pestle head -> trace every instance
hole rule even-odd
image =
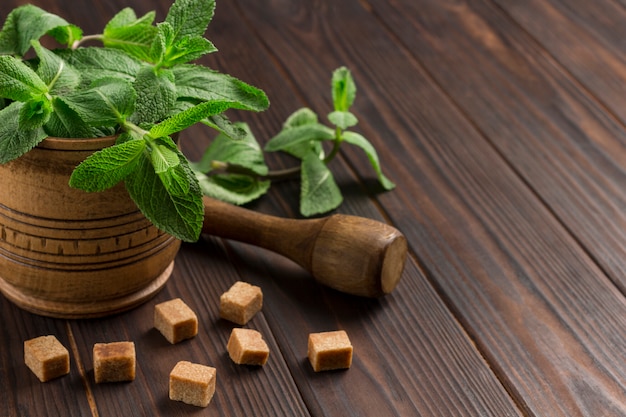
[[[366,218],[342,215],[333,215],[327,219],[316,238],[312,252],[310,270],[316,280],[332,288],[350,294],[369,297],[378,297],[392,292],[400,280],[408,252],[406,239],[402,233],[390,225]]]

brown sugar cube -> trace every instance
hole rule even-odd
[[[226,292],[221,295],[220,300],[220,317],[240,325],[245,325],[257,312],[261,310],[263,301],[263,295],[261,289],[257,286],[252,285],[244,282],[238,281]]]
[[[93,360],[95,383],[114,382],[133,381],[135,378],[136,360],[135,353],[135,346],[133,342],[114,342],[110,343],[95,343],[93,350]]]
[[[198,331],[198,320],[196,314],[179,298],[171,300],[156,305],[154,311],[154,327],[159,330],[168,341],[172,344],[178,343],[183,340],[191,338],[197,335]]]
[[[236,364],[251,365],[263,365],[267,362],[269,355],[269,349],[260,332],[250,329],[234,328],[228,341],[227,348],[230,357]]]
[[[216,386],[216,369],[208,366],[193,363],[186,361],[179,361],[170,373],[169,382],[169,399],[177,401],[181,401],[185,403],[200,407],[206,407],[210,402],[214,394]]]
[[[353,348],[346,332],[342,330],[336,331],[317,333],[313,333],[309,335],[308,344],[308,358],[315,372],[330,370],[350,368],[352,361]]]
[[[35,338],[24,342],[24,360],[29,369],[36,375],[41,382],[45,382],[58,377],[68,374],[70,371],[70,362],[68,350],[52,335],[48,335]]]

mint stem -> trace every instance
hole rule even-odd
[[[213,161],[212,164],[213,170],[208,173],[208,175],[236,174],[249,176],[261,180],[277,181],[297,178],[301,171],[301,167],[297,166],[280,170],[271,170],[265,175],[259,175],[247,168],[242,166],[220,161]]]
[[[207,174],[209,175],[232,174],[246,175],[261,180],[265,180],[276,181],[294,179],[298,177],[301,173],[301,165],[279,170],[271,170],[265,175],[259,175],[247,168],[242,166],[221,161],[212,161],[212,171]],[[336,129],[336,135],[331,152],[323,159],[323,163],[327,165],[336,157],[340,149],[341,144],[343,141],[343,131],[338,126]]]
[[[343,132],[341,128],[337,127],[336,126],[335,133],[335,139],[333,142],[333,147],[330,153],[329,154],[323,161],[326,165],[335,158],[339,151],[341,144],[343,141]]]
[[[87,35],[80,39],[75,41],[72,45],[71,50],[75,50],[80,46],[86,42],[95,40],[96,41],[100,41],[104,38],[102,34],[96,34],[94,35]]]

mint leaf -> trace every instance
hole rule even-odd
[[[156,14],[154,11],[150,12],[138,19],[134,11],[129,8],[125,8],[115,15],[104,28],[102,42],[107,47],[120,49],[141,60],[150,62],[150,50],[158,29],[153,24]]]
[[[88,125],[79,117],[77,113],[61,100],[56,98],[52,101],[53,111],[49,119],[44,128],[47,134],[52,137],[73,138],[90,138],[104,136],[108,134],[112,134],[112,132],[103,133]]]
[[[131,175],[126,178],[125,183],[130,196],[145,216],[155,225],[162,230],[182,240],[192,242],[197,240],[200,234],[203,222],[204,207],[202,201],[202,194],[196,177],[187,164],[182,161],[185,174],[189,184],[190,191],[185,194],[171,194],[164,185],[160,177],[156,174],[148,156],[142,154],[137,166]]]
[[[174,107],[176,99],[176,90],[174,82],[174,74],[169,70],[164,69],[157,71],[151,66],[146,65],[138,72],[134,85],[137,95],[136,114],[132,117],[136,123],[155,123],[164,119],[170,115],[170,111]],[[160,136],[168,136],[166,135],[157,135]]]
[[[216,137],[206,150],[202,158],[198,163],[193,165],[194,170],[206,173],[212,171],[212,161],[219,161],[243,167],[257,175],[264,176],[268,174],[268,168],[265,163],[263,153],[257,141],[253,135],[247,124],[241,123],[236,125],[245,131],[245,136],[240,140],[234,140],[227,136],[222,134]]]
[[[192,166],[199,180],[203,193],[212,197],[234,204],[241,205],[249,202],[265,194],[271,185],[271,181],[259,180],[257,176],[267,175],[268,169],[264,161],[263,152],[246,123],[235,124],[245,132],[245,137],[236,141],[224,134],[218,135],[207,149],[201,160]],[[231,174],[203,175],[213,170],[212,163],[215,161],[224,162],[237,167],[241,167],[243,171],[248,171],[253,175]]]
[[[176,152],[169,148],[163,145],[159,144],[154,144],[150,152],[152,164],[156,173],[160,174],[165,172],[180,165],[180,161],[178,156]]]
[[[23,13],[23,8],[34,6],[21,6],[11,11],[5,21],[2,30],[0,30],[0,54],[15,55],[21,55],[18,50],[19,37],[17,29],[18,27],[17,21],[20,13]]]
[[[141,66],[141,62],[120,50],[95,47],[79,48],[73,51],[69,50],[61,50],[56,53],[62,57],[74,68],[80,71],[84,85],[89,85],[94,81],[103,78],[114,77],[124,79],[131,82],[135,82],[135,77]]]
[[[182,195],[187,194],[190,190],[190,181],[188,177],[188,170],[186,169],[188,162],[186,158],[179,150],[174,142],[169,138],[159,138],[153,144],[151,148],[151,161],[155,171],[170,194],[175,195]]]
[[[318,124],[318,118],[317,114],[310,109],[305,107],[298,110],[291,114],[286,120],[283,125],[284,128],[296,127],[309,124]]]
[[[177,196],[183,196],[189,192],[190,187],[188,178],[183,166],[179,164],[178,166],[172,167],[165,171],[157,174],[161,180],[161,181],[170,195]]]
[[[335,111],[348,111],[355,99],[356,93],[356,86],[349,70],[345,67],[341,67],[334,71],[332,78],[332,94],[334,107]]]
[[[333,140],[335,137],[335,131],[321,124],[306,124],[290,128],[284,129],[266,143],[265,150],[271,152],[283,150],[299,145],[306,144],[312,141],[316,141]]]
[[[343,130],[347,129],[354,126],[358,124],[358,120],[355,115],[350,112],[346,111],[334,111],[328,115],[329,120],[336,126]]]
[[[69,186],[91,192],[99,192],[112,187],[130,175],[135,169],[138,163],[139,159],[146,147],[145,141],[141,140],[132,140],[123,143],[108,147],[94,153],[82,162],[73,172],[70,178]]]
[[[83,35],[82,29],[72,24],[70,24],[63,26],[58,26],[47,32],[60,43],[66,45],[70,47],[77,41],[81,39]]]
[[[19,115],[24,104],[19,102],[15,102],[0,110],[0,165],[19,157],[29,151],[40,142],[47,137],[43,129],[39,128],[32,130],[28,130],[20,128],[19,123]]]
[[[209,24],[213,17],[215,8],[215,0],[176,0],[170,8],[166,17],[165,21],[171,25],[175,33],[174,40],[179,40],[188,35],[197,36],[203,36]]]
[[[201,103],[189,108],[153,126],[150,131],[151,137],[162,137],[169,136],[174,133],[179,132],[211,116],[219,114],[231,108],[235,107],[238,103],[218,100]]]
[[[20,129],[31,130],[38,129],[48,122],[49,119],[52,112],[52,103],[44,96],[39,96],[24,103],[24,104],[20,110],[19,117],[19,125]]]
[[[27,101],[48,92],[45,82],[29,67],[21,61],[11,56],[5,55],[0,55],[0,96],[13,100],[20,101]]]
[[[168,48],[164,61],[164,66],[170,66],[181,65],[197,59],[207,54],[217,51],[217,49],[211,42],[204,38],[191,36],[185,36],[174,44]]]
[[[127,7],[120,10],[105,26],[104,32],[111,30],[135,26],[152,26],[153,23],[156,16],[156,12],[152,11],[146,14],[140,19],[138,19],[134,10],[129,7]]]
[[[33,41],[33,47],[39,59],[39,63],[36,72],[43,82],[46,83],[50,94],[55,95],[67,93],[72,91],[79,86],[81,80],[80,75],[77,71],[73,69],[70,65],[57,55],[45,48],[37,41]]]
[[[90,126],[114,126],[122,122],[133,113],[136,95],[130,83],[125,81],[113,78],[107,78],[96,81],[90,89],[81,91],[59,98],[78,114],[81,119]]]
[[[304,156],[312,152],[316,154],[320,159],[324,159],[324,151],[320,141],[304,141],[285,147],[281,150],[299,159],[303,159]],[[309,108],[301,108],[290,115],[283,124],[283,129],[285,129],[307,125],[318,125],[318,115]]]
[[[240,140],[245,138],[247,132],[243,129],[239,125],[232,122],[223,114],[219,114],[211,116],[205,119],[200,122],[208,126],[229,137],[234,140]]]
[[[179,98],[189,98],[203,101],[220,100],[232,101],[239,103],[237,108],[245,110],[258,111],[266,110],[269,106],[269,101],[264,92],[231,76],[219,73],[205,67],[193,65],[184,65],[173,68],[176,80],[177,94]]]
[[[331,172],[324,163],[313,153],[309,153],[302,161],[300,208],[301,214],[306,217],[327,212],[336,208],[342,203],[343,198],[340,190],[337,185]]]
[[[31,48],[31,41],[40,39],[44,35],[49,32],[60,42],[67,41],[69,37],[60,34],[69,30],[73,33],[76,33],[76,27],[53,31],[55,28],[72,26],[67,21],[36,6],[32,5],[25,5],[13,9],[9,14],[0,33],[0,53],[13,55],[22,56]]]
[[[266,193],[270,187],[271,181],[260,181],[249,176],[232,174],[209,176],[196,171],[202,193],[206,195],[232,204],[241,205],[245,204],[258,198]]]
[[[156,35],[153,40],[150,50],[150,62],[157,64],[161,64],[165,57],[168,47],[173,43],[174,31],[171,25],[165,22],[157,24],[157,30]]]
[[[205,119],[200,120],[201,123],[211,128],[236,140],[242,139],[246,135],[245,131],[229,120],[229,118],[223,113],[209,116]],[[183,99],[176,100],[176,103],[172,110],[172,114],[180,113],[193,107],[198,104],[194,101]]]
[[[153,63],[160,67],[171,67],[177,65],[181,65],[196,59],[208,53],[216,51],[216,49],[212,43],[206,39],[200,36],[187,35],[179,39],[175,39],[176,34],[173,27],[168,22],[164,22],[157,25],[158,31],[151,48],[150,52],[151,58]]]
[[[352,132],[344,132],[343,137],[344,141],[359,147],[365,151],[372,166],[377,174],[379,181],[386,191],[395,188],[395,184],[386,177],[382,172],[382,171],[377,153],[375,149],[367,139],[358,133]]]

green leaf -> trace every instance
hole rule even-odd
[[[159,144],[155,144],[150,152],[152,164],[156,173],[160,174],[165,172],[180,165],[180,161],[178,156],[176,152],[169,148],[163,145]]]
[[[268,174],[268,168],[264,160],[264,156],[262,150],[247,124],[241,123],[236,125],[246,132],[245,136],[240,140],[234,140],[227,136],[222,134],[217,136],[206,150],[201,160],[192,167],[196,170],[205,173],[212,171],[212,161],[219,161],[243,167],[257,175],[264,176]]]
[[[162,182],[170,194],[175,195],[182,195],[187,194],[190,190],[190,183],[187,170],[188,162],[186,158],[179,150],[174,142],[171,138],[158,138],[153,144],[151,152],[151,160],[156,173],[158,174]]]
[[[52,102],[53,110],[48,121],[44,127],[47,134],[52,137],[73,138],[88,138],[106,136],[104,133],[99,131],[95,128],[88,125],[79,117],[77,113],[61,100],[56,97]]]
[[[70,178],[69,186],[91,192],[99,192],[105,190],[114,186],[127,177],[134,171],[142,154],[146,147],[145,141],[141,140],[132,140],[123,143],[108,147],[94,153],[82,162],[73,172]]]
[[[24,103],[19,114],[19,129],[31,130],[38,129],[48,122],[49,119],[52,112],[52,103],[44,96],[40,96],[40,97],[32,99]]]
[[[6,54],[22,56],[30,49],[32,40],[37,40],[49,32],[60,42],[69,41],[68,30],[74,37],[77,33],[77,28],[70,25],[67,21],[36,6],[32,5],[25,5],[13,9],[9,14],[0,33],[0,54]]]
[[[346,111],[334,111],[328,115],[329,120],[336,126],[343,130],[347,129],[354,126],[358,124],[358,120],[355,115],[350,112]]]
[[[174,31],[170,24],[165,22],[157,24],[157,30],[156,35],[153,40],[150,50],[150,62],[157,64],[161,64],[165,58],[166,53],[169,46],[173,41]]]
[[[247,134],[245,130],[241,128],[239,124],[236,124],[230,121],[226,115],[221,114],[210,116],[200,122],[208,126],[229,137],[234,140],[240,140],[244,139]]]
[[[222,175],[208,176],[199,172],[196,172],[203,194],[232,204],[241,205],[245,204],[258,198],[267,193],[271,185],[271,181],[260,181],[249,176],[232,174]]]
[[[338,187],[331,172],[324,163],[315,154],[311,153],[304,157],[302,161],[300,206],[300,213],[306,217],[327,212],[336,208],[342,203],[343,199],[341,192]]]
[[[46,84],[33,70],[21,61],[11,56],[5,55],[0,55],[0,96],[13,100],[20,101],[28,101],[33,98],[40,96],[48,92]]]
[[[145,216],[155,225],[162,230],[182,240],[192,242],[197,240],[200,234],[203,222],[203,216],[204,210],[201,191],[196,177],[187,164],[182,165],[189,184],[189,192],[185,194],[171,194],[165,186],[160,178],[155,172],[149,157],[143,154],[140,159],[136,168],[125,180],[126,186],[130,196]]]
[[[146,14],[140,19],[138,19],[134,10],[129,7],[127,7],[120,10],[105,26],[104,31],[108,31],[132,26],[152,26],[156,16],[156,12],[152,11]]]
[[[151,124],[159,122],[169,116],[172,108],[174,107],[176,99],[176,91],[174,75],[170,70],[163,69],[156,72],[153,67],[146,65],[138,72],[134,87],[137,93],[136,112],[132,119],[138,124],[145,123]]]
[[[348,111],[355,99],[356,93],[356,86],[349,70],[345,67],[341,67],[334,71],[332,79],[332,94],[334,107],[335,111]]]
[[[179,40],[188,35],[195,36],[203,36],[206,31],[209,24],[213,17],[215,8],[215,0],[176,0],[170,8],[166,17],[165,22],[169,23],[173,28],[175,32],[175,40]]]
[[[39,63],[36,72],[43,82],[46,83],[50,94],[55,95],[64,94],[72,91],[79,86],[81,79],[79,73],[75,70],[65,61],[57,55],[45,48],[37,41],[33,41],[33,47],[39,59]]]
[[[26,153],[47,137],[43,129],[39,128],[32,130],[28,130],[20,128],[19,123],[19,113],[25,104],[18,102],[14,102],[0,111],[0,165],[19,157]]]
[[[238,103],[216,100],[198,104],[183,111],[153,126],[150,131],[151,137],[160,137],[169,136],[174,133],[179,132],[211,116],[219,114],[231,108],[235,107]]]
[[[318,124],[318,118],[317,114],[308,108],[301,108],[290,115],[286,120],[283,125],[284,128],[296,127],[309,124]]]
[[[187,176],[185,171],[182,165],[180,165],[171,168],[164,172],[158,174],[162,182],[170,194],[175,196],[179,196],[184,195],[188,193],[190,188]]]
[[[83,33],[82,29],[72,24],[69,24],[64,26],[58,26],[50,30],[48,33],[60,43],[69,47],[71,47],[75,42],[83,38]]]
[[[265,147],[266,151],[271,152],[283,150],[313,141],[333,140],[335,137],[335,131],[321,124],[306,124],[290,128],[284,129],[277,135],[268,141]]]
[[[168,49],[163,64],[169,67],[177,65],[181,65],[190,62],[210,53],[217,51],[217,49],[211,42],[204,38],[200,37],[186,36],[179,40]]]
[[[107,78],[96,81],[90,89],[78,92],[59,98],[77,113],[82,120],[89,125],[94,126],[114,126],[118,124],[123,123],[125,119],[133,113],[136,95],[130,83],[125,81],[113,78]]]
[[[123,79],[131,82],[135,82],[135,77],[141,67],[141,62],[120,50],[96,47],[90,47],[88,48],[79,48],[75,50],[63,50],[56,52],[62,57],[74,68],[80,72],[84,85],[91,85],[92,82],[102,78],[114,77]]]
[[[324,151],[321,142],[316,140],[301,142],[284,148],[281,150],[299,159],[303,159],[304,156],[312,152],[316,154],[320,159],[324,159]],[[283,129],[285,129],[307,125],[318,125],[318,115],[309,108],[301,108],[290,115],[283,124]]]
[[[265,111],[269,106],[269,101],[264,92],[229,75],[222,74],[202,66],[190,65],[184,65],[173,68],[176,80],[177,94],[179,98],[190,98],[204,101],[221,100],[237,102],[239,109],[255,111]]]
[[[102,42],[107,47],[120,49],[141,60],[150,62],[151,57],[150,52],[153,41],[157,33],[157,29],[153,24],[156,14],[154,11],[150,12],[138,19],[134,11],[129,8],[125,8],[115,15],[104,28]]]
[[[365,151],[369,160],[377,175],[379,181],[386,191],[395,188],[395,184],[386,177],[382,172],[382,171],[377,153],[375,149],[367,139],[358,133],[352,132],[343,132],[343,140],[346,142],[359,147]]]

